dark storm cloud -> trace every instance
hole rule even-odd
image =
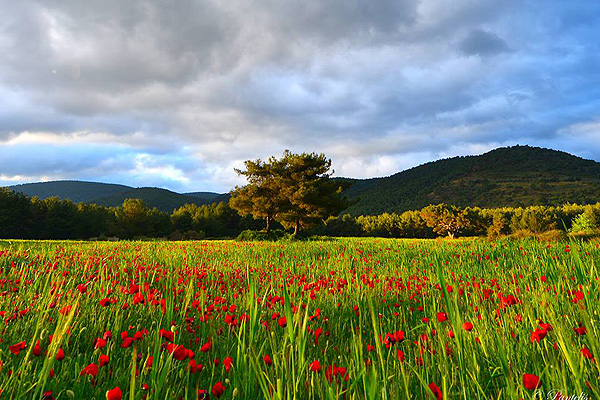
[[[600,145],[577,146],[578,137],[593,139],[600,114],[600,103],[596,88],[600,85],[600,46],[593,38],[600,37],[600,6],[596,1],[542,2],[444,0],[306,1],[191,0],[163,1],[0,0],[0,52],[0,181],[5,183],[39,179],[82,178],[141,185],[158,184],[179,190],[227,190],[238,181],[232,169],[246,159],[280,154],[286,147],[296,151],[322,151],[332,158],[338,174],[350,176],[383,175],[440,157],[483,152],[500,145],[526,143],[553,147],[600,159]]]

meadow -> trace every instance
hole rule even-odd
[[[297,242],[240,242],[236,241],[142,242],[0,241],[0,399],[200,399],[204,398],[275,399],[540,399],[558,393],[583,399],[600,398],[598,357],[600,353],[598,312],[600,305],[597,265],[600,258],[599,242],[560,242],[548,244],[532,240],[413,240],[353,238]]]

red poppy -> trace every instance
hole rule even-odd
[[[523,384],[527,390],[534,390],[540,386],[540,379],[538,376],[531,374],[523,374]]]
[[[173,342],[174,338],[174,333],[170,331],[167,331],[163,329],[162,328],[159,332],[159,335],[164,338],[170,342]]]
[[[287,326],[287,320],[285,316],[281,317],[278,321],[279,326],[283,328]]]
[[[264,363],[269,366],[272,365],[272,360],[270,356],[269,355],[265,355],[263,358]]]
[[[464,322],[462,326],[464,330],[468,331],[470,332],[473,328],[473,324],[470,322]]]
[[[127,337],[123,340],[123,343],[121,344],[121,348],[126,348],[130,347],[133,343],[133,338]]]
[[[581,326],[579,327],[574,329],[574,330],[577,334],[581,336],[581,335],[585,335],[587,332],[587,330],[585,326]]]
[[[226,372],[229,372],[231,368],[232,364],[232,358],[230,357],[226,357],[223,361],[224,369],[225,367]]]
[[[213,386],[211,391],[214,396],[218,398],[219,397],[225,392],[225,388],[221,381],[219,381]]]
[[[57,353],[56,356],[56,360],[59,361],[63,360],[65,356],[65,354],[62,348],[59,348]]]
[[[98,365],[94,363],[93,363],[91,364],[90,364],[81,371],[80,375],[87,375],[94,376],[94,377],[98,374],[99,370]]]
[[[403,351],[399,349],[397,351],[397,357],[399,361],[403,362],[405,360],[405,356]]]
[[[122,398],[122,392],[119,386],[116,387],[106,392],[106,399],[109,400],[121,400]]]
[[[581,349],[581,352],[584,357],[588,359],[590,359],[594,361],[594,358],[590,350],[586,347],[585,347]]]
[[[109,362],[109,356],[103,354],[99,356],[99,366],[102,367],[108,364]]]
[[[210,338],[208,341],[201,346],[200,351],[203,352],[207,352],[209,351],[211,347],[211,343]]]
[[[191,359],[188,365],[188,367],[191,373],[194,373],[199,372],[203,369],[203,365],[201,364],[196,363],[196,361],[192,359]]]
[[[442,312],[438,312],[437,315],[437,321],[440,323],[446,321],[448,318],[446,313]]]
[[[542,328],[543,329],[539,329],[532,332],[531,333],[530,337],[531,343],[533,343],[537,341],[538,343],[545,337],[546,337],[548,331],[547,330]]]
[[[437,400],[442,400],[443,398],[443,394],[440,388],[433,382],[432,381],[429,385],[429,389],[432,391],[435,396]]]
[[[40,340],[38,340],[35,345],[32,352],[34,356],[38,357],[41,356],[42,352],[42,350],[40,346]]]
[[[310,370],[314,372],[320,372],[321,370],[321,365],[319,361],[317,359],[310,364]]]
[[[20,351],[24,350],[26,348],[26,344],[25,340],[10,346],[9,349],[13,354],[18,355]]]

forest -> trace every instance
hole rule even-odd
[[[3,188],[0,192],[0,237],[8,239],[128,239],[161,238],[173,240],[215,238],[234,238],[246,231],[259,231],[264,228],[264,220],[240,215],[225,202],[202,205],[187,204],[169,213],[148,206],[138,199],[126,199],[120,207],[104,207],[93,204],[78,203],[53,197],[42,200],[34,198]],[[487,236],[493,238],[505,236],[525,236],[551,234],[560,236],[568,233],[585,235],[596,233],[600,225],[600,203],[584,205],[568,204],[557,206],[506,207],[500,208],[460,207],[442,203],[417,210],[394,213],[354,216],[347,214],[331,217],[312,228],[303,232],[303,236],[373,236],[403,238],[433,238],[439,236]],[[285,229],[275,221],[271,229],[282,233]]]

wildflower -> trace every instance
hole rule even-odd
[[[80,376],[85,375],[90,375],[95,377],[98,374],[99,370],[98,365],[94,363],[91,363],[81,371]]]
[[[534,390],[540,386],[540,379],[538,376],[531,374],[523,374],[523,384],[527,390]]]
[[[119,386],[116,387],[106,392],[106,400],[121,400],[122,398],[122,392]]]
[[[225,388],[221,381],[219,381],[213,386],[211,391],[214,396],[218,398],[219,397],[225,392]]]
[[[25,340],[10,346],[9,349],[13,354],[18,355],[20,351],[24,350],[26,348],[26,344]]]
[[[320,372],[321,370],[321,366],[319,361],[317,359],[310,364],[310,370],[314,372]]]
[[[109,356],[103,354],[99,356],[99,361],[98,363],[101,368],[109,363]]]
[[[443,398],[443,394],[441,390],[434,382],[430,382],[429,387],[429,388],[433,393],[435,396],[437,400],[442,400]]]

